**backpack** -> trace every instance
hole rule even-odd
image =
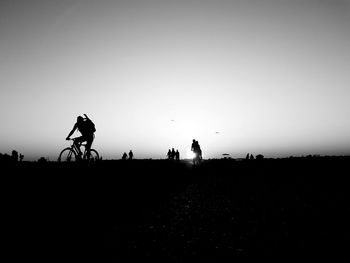
[[[92,133],[96,131],[95,124],[89,119],[87,119],[85,120],[86,124],[85,122],[86,129],[87,131]]]

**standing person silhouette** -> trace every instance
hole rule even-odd
[[[177,161],[181,160],[180,159],[180,154],[178,150],[176,150],[175,155],[176,162]]]
[[[129,160],[132,160],[133,158],[133,153],[131,149],[129,152]]]
[[[194,164],[200,162],[198,161],[202,160],[202,153],[199,143],[194,139],[193,139],[191,147],[191,151],[193,151],[194,155],[193,162]]]
[[[191,151],[194,151],[192,152],[197,153],[198,151],[199,146],[198,141],[197,141],[194,139],[193,139],[191,147]]]
[[[175,153],[176,155],[174,148],[172,148],[171,155],[171,159],[174,160],[175,158]]]
[[[94,123],[88,118],[86,114],[84,114],[85,118],[81,117],[83,116],[79,116],[77,117],[77,121],[74,125],[73,128],[70,132],[66,138],[66,140],[70,140],[70,136],[77,130],[83,135],[79,137],[74,140],[74,144],[79,151],[78,155],[78,159],[82,157],[82,153],[80,149],[80,145],[81,143],[86,141],[87,158],[88,157],[90,156],[90,151],[92,143],[94,139],[94,132],[96,131]]]
[[[169,148],[167,155],[168,160],[172,159],[171,158],[171,150]]]
[[[201,160],[202,160],[202,151],[200,146],[197,140],[196,143],[197,151],[198,159]]]

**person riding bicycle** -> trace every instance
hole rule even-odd
[[[66,139],[66,140],[70,140],[70,136],[74,133],[77,128],[79,132],[83,135],[79,137],[74,140],[74,144],[79,151],[78,155],[78,159],[82,157],[82,153],[80,149],[80,145],[81,143],[86,141],[86,148],[88,156],[89,158],[91,146],[94,139],[94,132],[96,131],[95,127],[93,123],[88,117],[86,114],[84,114],[85,118],[81,117],[83,116],[79,116],[77,117],[77,121],[75,124],[73,128],[68,135]]]

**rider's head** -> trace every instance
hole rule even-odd
[[[77,122],[82,122],[83,121],[83,117],[79,116],[77,118]]]

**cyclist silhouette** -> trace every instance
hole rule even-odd
[[[78,159],[82,157],[82,153],[80,149],[80,145],[81,143],[86,141],[86,147],[88,158],[90,154],[90,152],[91,146],[94,139],[94,134],[95,130],[94,125],[90,119],[88,118],[86,114],[84,114],[85,118],[84,119],[81,115],[77,117],[77,121],[68,135],[66,139],[66,140],[70,140],[70,136],[78,129],[78,130],[82,135],[74,140],[75,145],[79,151],[78,155]]]

